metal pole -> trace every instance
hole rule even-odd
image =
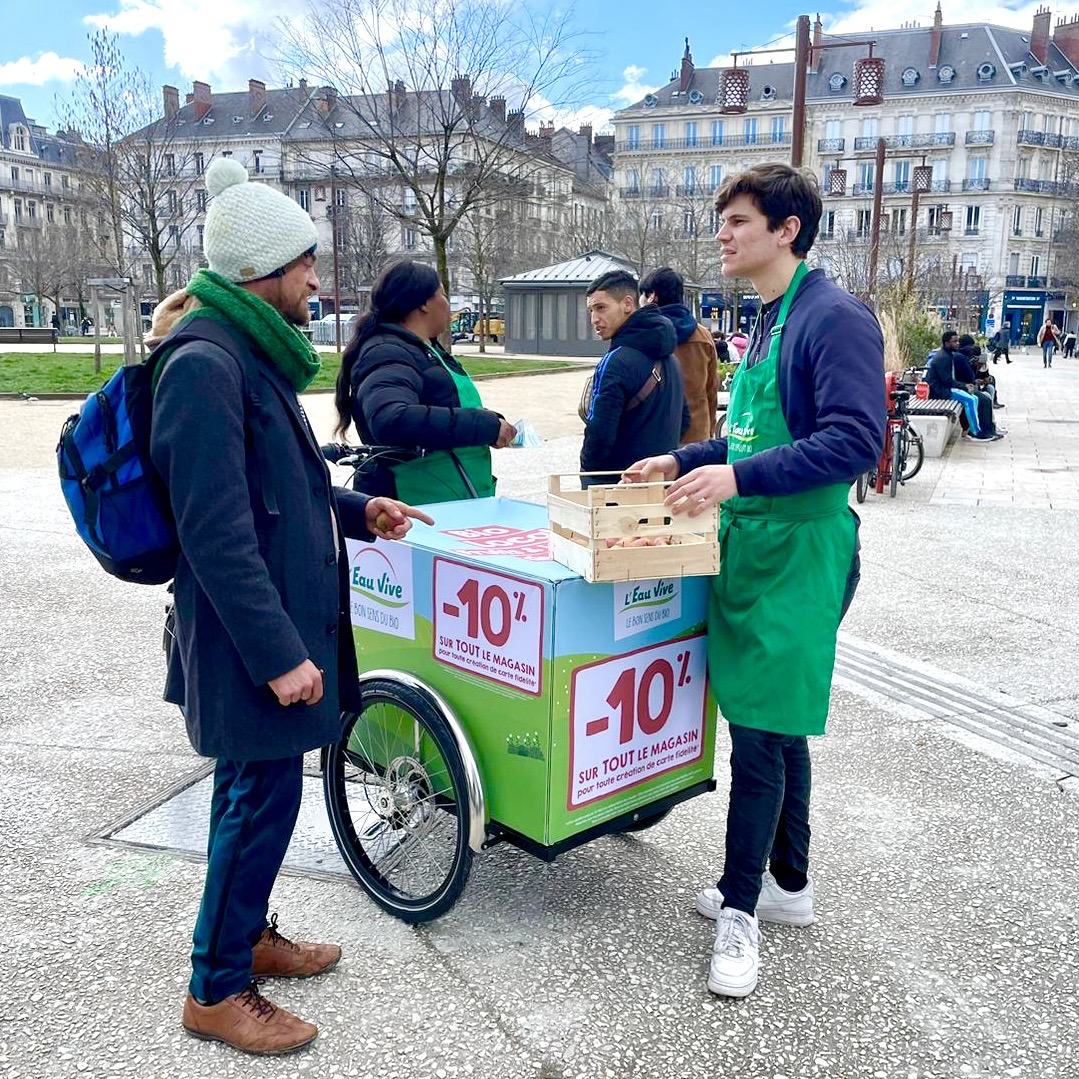
[[[806,107],[805,103],[810,41],[810,20],[808,15],[802,15],[797,18],[794,72],[794,89],[793,100],[791,165],[797,168],[803,165],[806,114]]]
[[[868,294],[870,302],[875,301],[880,242],[882,201],[882,193],[886,143],[884,137],[878,137],[876,151],[870,251],[869,261]]]
[[[910,236],[907,271],[906,276],[906,286],[908,294],[913,291],[917,230],[917,225],[919,205],[919,192],[916,187],[912,195],[912,203],[910,229]]]

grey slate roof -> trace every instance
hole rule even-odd
[[[574,285],[585,286],[601,275],[611,270],[626,270],[633,273],[633,266],[608,252],[594,250],[560,263],[524,272],[502,280],[501,284],[510,288],[533,288],[556,285]]]
[[[1079,80],[1057,78],[1055,73],[1079,73],[1050,39],[1046,65],[1050,74],[1044,79],[1029,72],[1039,63],[1030,52],[1030,32],[986,24],[944,25],[937,67],[929,67],[932,26],[846,34],[840,36],[824,35],[824,43],[843,41],[876,42],[873,54],[886,60],[884,92],[886,99],[914,98],[924,93],[964,92],[1019,88],[1079,98]],[[807,75],[806,102],[820,105],[831,99],[850,100],[855,62],[869,51],[855,47],[820,51],[817,71]],[[678,77],[656,92],[656,108],[684,107],[687,112],[716,102],[720,83],[721,68],[697,68],[687,94],[680,94]],[[793,98],[794,62],[770,63],[757,61],[744,67],[749,73],[749,102],[760,102],[766,85],[774,88],[776,101],[789,101]],[[622,119],[639,113],[644,118],[653,112],[640,100],[617,114]],[[906,68],[914,68],[920,77],[913,87],[904,84],[901,77]],[[846,78],[846,84],[838,91],[830,89],[829,80],[836,72]],[[954,69],[955,78],[944,84],[938,74],[945,65]],[[989,79],[979,78],[979,68],[988,63],[995,69]],[[694,89],[704,98],[699,106],[692,105],[688,97]],[[1025,64],[1024,71],[1014,72],[1012,65]]]

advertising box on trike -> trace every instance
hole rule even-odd
[[[454,903],[466,881],[473,853],[503,839],[546,859],[604,833],[648,827],[679,802],[713,788],[715,710],[707,691],[705,631],[708,578],[684,577],[592,584],[549,557],[548,517],[542,507],[504,497],[427,506],[436,526],[415,526],[404,542],[349,543],[350,602],[364,699],[360,714],[348,719],[342,741],[328,751],[324,771],[328,813],[343,857],[362,886],[384,909],[411,922],[435,918]]]

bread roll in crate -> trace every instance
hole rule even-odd
[[[663,501],[671,484],[661,480],[640,483],[594,484],[582,488],[581,476],[606,475],[610,473],[566,473],[549,476],[548,507],[551,558],[575,571],[591,583],[716,574],[719,570],[718,506],[693,518],[686,513],[673,514]]]

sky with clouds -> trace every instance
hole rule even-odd
[[[327,0],[50,0],[47,18],[7,18],[0,40],[0,93],[21,98],[28,116],[55,129],[79,68],[89,57],[87,35],[104,26],[118,35],[127,64],[146,73],[155,84],[171,83],[187,93],[196,78],[220,90],[240,90],[252,76],[280,86],[283,78],[273,59],[272,33],[278,20],[293,18],[308,4]],[[712,5],[676,0],[661,4],[639,0],[622,0],[602,5],[578,0],[572,15],[580,47],[593,58],[587,92],[553,118],[565,123],[590,122],[601,128],[613,112],[667,82],[680,61],[687,35],[698,67],[722,63],[731,51],[772,44],[790,33],[795,18],[806,9],[791,0],[773,0],[768,4]],[[820,12],[827,32],[893,28],[908,22],[931,24],[936,0],[855,0]],[[995,0],[940,0],[945,24],[990,23],[1029,29],[1039,2],[1003,4]],[[1053,7],[1053,22],[1073,12]],[[515,0],[527,9],[535,0]]]

